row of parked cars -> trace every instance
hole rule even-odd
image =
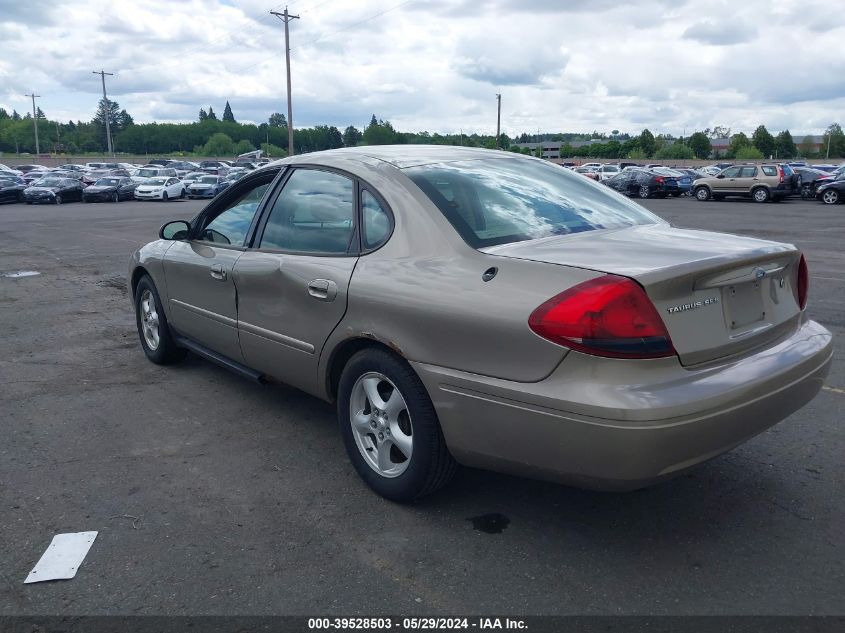
[[[0,164],[0,203],[16,202],[61,204],[72,201],[91,202],[117,202],[130,199],[167,201],[177,198],[213,198],[248,172],[257,168],[261,163],[250,161],[202,161],[198,163],[176,160],[159,159],[143,165],[115,162],[95,162],[82,165],[68,164],[50,168],[35,164],[12,167]]]
[[[799,196],[805,199],[817,199],[827,204],[836,204],[845,200],[845,165],[809,165],[803,162],[747,164],[719,163],[698,169],[624,163],[616,164],[589,163],[581,166],[563,165],[625,194],[642,198],[693,195],[698,201],[722,200],[728,197],[748,197],[757,202],[779,201],[791,196]]]

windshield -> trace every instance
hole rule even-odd
[[[158,173],[158,169],[139,169],[137,175],[141,177],[145,177],[147,178],[156,176]]]
[[[116,186],[119,184],[119,180],[114,178],[101,178],[95,182],[95,186],[101,186],[105,187]]]
[[[643,208],[605,187],[555,166],[531,160],[483,159],[406,168],[404,172],[434,203],[468,244],[475,248],[539,238],[594,230],[660,223],[658,218]]]
[[[144,184],[151,185],[156,185],[160,186],[165,184],[166,180],[166,178],[151,178]]]
[[[216,184],[217,182],[217,177],[211,176],[213,177],[209,177],[207,176],[205,177],[201,177],[198,182]]]
[[[33,186],[44,187],[60,187],[64,185],[64,181],[60,179],[56,178],[44,178],[35,182]]]

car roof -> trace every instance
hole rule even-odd
[[[387,163],[397,168],[445,162],[490,158],[517,160],[526,160],[531,158],[504,151],[454,146],[432,145],[385,145],[383,146],[367,146],[329,150],[294,156],[270,163],[270,165],[280,165],[284,164],[318,162],[323,158],[348,158],[367,162],[375,160]],[[261,168],[267,168],[266,164]]]

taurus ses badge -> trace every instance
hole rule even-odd
[[[755,268],[753,272],[754,274],[755,279],[759,280],[766,276],[766,272],[764,269],[760,268]]]

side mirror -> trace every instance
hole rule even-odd
[[[718,174],[720,175],[717,175],[717,179],[722,179],[726,177],[722,174]]]
[[[185,221],[170,221],[162,226],[159,231],[159,238],[166,240],[182,240],[186,239],[191,227],[189,222]]]

